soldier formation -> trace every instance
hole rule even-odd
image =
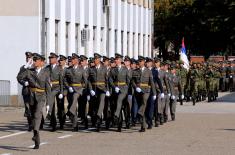
[[[189,71],[183,67],[183,62],[179,61],[174,62],[164,61],[156,57],[152,59],[148,57],[139,56],[137,60],[128,56],[124,57],[116,52],[115,57],[108,58],[95,52],[94,57],[88,58],[84,55],[78,55],[74,53],[67,57],[50,52],[49,61],[49,65],[45,65],[46,58],[42,55],[36,53],[26,52],[26,64],[21,67],[17,77],[18,82],[23,86],[22,93],[25,105],[25,116],[28,121],[28,132],[33,130],[34,134],[32,139],[35,143],[35,149],[39,148],[40,142],[39,129],[43,129],[44,120],[47,118],[50,122],[51,131],[57,131],[57,119],[59,122],[59,128],[63,129],[67,118],[72,122],[72,131],[77,132],[81,124],[86,130],[90,127],[95,127],[98,133],[104,125],[105,129],[116,128],[118,132],[121,132],[124,125],[126,129],[129,129],[137,124],[140,124],[140,132],[145,132],[146,128],[151,130],[153,126],[158,127],[168,121],[169,113],[173,122],[175,120],[176,104],[178,100],[182,106],[184,101],[192,101],[194,106],[197,102],[205,100],[208,96],[208,102],[215,100],[218,96],[218,91],[234,90],[235,80],[235,67],[234,62],[208,63],[192,63]],[[81,121],[77,121],[80,117]]]

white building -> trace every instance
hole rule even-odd
[[[148,56],[152,55],[151,43],[152,27],[152,6],[153,0],[0,0],[0,55],[1,59],[0,64],[0,80],[9,80],[11,85],[11,95],[19,95],[18,85],[16,80],[16,76],[20,66],[24,63],[25,59],[24,55],[25,51],[30,51],[42,53],[47,57],[51,51],[68,56],[73,53],[84,54],[90,57],[95,52],[111,57],[115,52],[137,58],[138,55]]]

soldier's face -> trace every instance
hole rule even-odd
[[[151,61],[147,63],[147,67],[150,68],[154,65],[153,64]]]
[[[72,65],[78,65],[79,62],[77,58],[73,58],[72,61]]]
[[[175,68],[174,70],[173,68],[171,71],[172,74],[175,74],[176,72]]]
[[[95,66],[96,65],[100,64],[100,58],[95,58],[94,61]]]
[[[36,67],[40,67],[42,63],[41,64],[41,60],[37,59],[39,60],[34,60],[33,66]]]
[[[155,67],[158,67],[156,68],[160,67],[160,62],[156,62],[155,65]]]
[[[122,60],[121,58],[116,58],[115,60],[116,64],[121,64]]]
[[[64,60],[60,60],[59,63],[60,66],[64,66],[66,63],[66,61]]]
[[[139,61],[139,66],[142,67],[145,65],[145,61],[144,60],[140,60],[142,61]]]
[[[107,66],[105,67],[109,66],[109,61],[107,60],[105,61],[104,62],[104,66]]]
[[[126,66],[130,66],[131,62],[130,64],[130,61],[124,61],[125,65]]]
[[[87,66],[88,63],[87,60],[82,60],[81,63],[82,66]]]
[[[54,64],[57,63],[57,58],[49,58],[49,62],[50,64]]]
[[[134,69],[138,68],[137,67],[136,63],[132,63],[134,64],[131,64],[131,68]]]
[[[111,67],[116,67],[116,63],[111,63]]]

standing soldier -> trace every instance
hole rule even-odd
[[[50,53],[49,60],[49,65],[44,68],[48,71],[50,78],[51,92],[49,95],[48,106],[46,107],[49,107],[48,112],[47,118],[51,121],[52,130],[51,130],[52,132],[56,131],[56,126],[57,124],[56,117],[55,99],[57,102],[57,106],[60,125],[61,130],[63,127],[63,121],[62,106],[63,103],[61,102],[63,98],[63,80],[61,67],[59,66],[57,61],[58,57],[59,56],[54,53]]]
[[[94,62],[95,66],[91,67],[89,70],[89,74],[88,78],[89,82],[89,87],[91,98],[90,104],[92,105],[92,119],[93,125],[96,123],[97,130],[99,133],[101,125],[102,121],[102,116],[104,108],[105,102],[105,96],[110,96],[108,80],[109,80],[108,76],[108,72],[107,67],[103,66],[101,63],[101,55],[97,53],[95,53],[94,56]]]
[[[141,124],[141,128],[139,131],[141,132],[145,132],[146,126],[145,112],[148,99],[152,90],[153,94],[153,100],[156,100],[156,92],[153,80],[152,72],[147,68],[145,66],[145,59],[143,56],[139,56],[139,66],[140,68],[136,70],[133,74],[133,80],[132,84],[135,90],[136,94],[137,102],[139,102],[140,106],[138,113],[139,119]]]
[[[171,74],[170,78],[172,85],[172,89],[170,101],[170,108],[171,118],[173,122],[175,119],[176,106],[177,98],[179,98],[182,94],[181,80],[179,76],[176,75],[176,66],[172,66],[171,69]]]
[[[128,94],[128,89],[130,81],[130,77],[127,68],[122,66],[122,60],[123,56],[119,54],[116,53],[115,56],[116,68],[111,71],[110,74],[110,85],[116,94],[117,95],[116,102],[116,110],[114,114],[114,123],[117,124],[118,124],[118,132],[121,132],[123,118],[122,117],[122,109],[124,101]]]
[[[66,70],[65,75],[65,84],[68,89],[69,93],[71,93],[73,94],[72,103],[67,113],[67,114],[70,118],[72,120],[73,126],[73,131],[78,131],[78,123],[77,108],[79,104],[78,102],[83,93],[83,91],[87,84],[87,76],[85,70],[81,67],[79,65],[79,57],[77,54],[73,53],[72,56],[72,62],[73,66],[70,67]]]
[[[222,66],[220,68],[220,72],[222,77],[221,78],[221,91],[223,92],[227,90],[227,86],[226,88],[227,84],[226,86],[227,71],[226,62],[224,62],[226,61],[222,62]]]
[[[49,77],[48,71],[44,68],[43,69],[45,58],[41,55],[35,53],[33,57],[34,64],[34,68],[29,69],[24,72],[22,77],[24,77],[26,83],[27,81],[28,85],[28,86],[30,90],[30,107],[32,114],[33,127],[34,135],[32,139],[35,143],[34,149],[39,149],[40,141],[39,130],[43,113],[43,108],[45,105],[46,101],[48,98],[47,94],[51,93],[50,92],[50,88]]]
[[[25,53],[26,59],[26,64],[21,67],[19,72],[17,76],[17,79],[19,83],[23,86],[22,90],[22,94],[25,108],[24,117],[27,117],[28,125],[28,131],[32,131],[32,117],[30,109],[30,91],[28,86],[29,86],[28,80],[27,82],[26,79],[22,78],[23,73],[27,70],[31,68],[33,63],[33,58],[32,60],[33,54],[31,52],[27,52]]]

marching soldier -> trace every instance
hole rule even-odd
[[[226,83],[227,79],[227,70],[226,63],[224,62],[222,62],[222,67],[221,65],[220,69],[221,77],[222,75],[220,82],[221,80],[221,90],[222,92],[227,91],[227,81]]]
[[[39,130],[43,113],[43,108],[45,105],[46,101],[48,98],[47,94],[51,93],[50,92],[50,88],[49,77],[50,79],[48,72],[44,67],[43,69],[45,59],[43,56],[35,53],[33,57],[34,64],[33,65],[34,67],[24,72],[22,77],[24,77],[26,83],[27,81],[28,85],[28,86],[30,90],[30,99],[31,97],[30,103],[30,107],[32,114],[33,127],[34,135],[32,139],[35,143],[34,149],[39,149],[40,141]]]
[[[28,86],[29,86],[28,80],[27,82],[26,79],[22,78],[22,74],[27,70],[31,68],[33,63],[33,58],[32,60],[33,54],[31,52],[27,52],[25,53],[26,59],[26,64],[21,67],[19,72],[17,76],[17,79],[19,83],[23,86],[22,90],[22,94],[25,108],[24,117],[27,117],[28,125],[28,131],[32,131],[32,115],[30,109],[30,91]]]
[[[163,86],[162,82],[160,78],[160,61],[162,61],[158,58],[154,58],[154,69],[152,70],[153,78],[154,81],[157,94],[157,98],[155,102],[155,127],[158,127],[160,124],[162,115],[163,115],[162,109],[163,109],[161,100],[164,99],[165,95],[164,93]]]
[[[175,117],[176,107],[177,98],[179,98],[182,94],[181,80],[179,76],[176,75],[176,66],[173,65],[171,68],[171,73],[170,80],[172,84],[172,88],[170,100],[170,112],[172,121],[175,121]]]
[[[164,66],[165,76],[166,81],[168,84],[168,88],[167,86],[168,91],[166,92],[168,92],[167,96],[164,97],[165,101],[165,103],[163,107],[164,108],[163,111],[164,122],[165,124],[168,120],[168,114],[170,102],[170,97],[172,96],[171,92],[172,94],[171,90],[172,92],[172,84],[170,80],[170,76],[171,74],[169,70],[170,62],[168,61],[166,61]]]
[[[133,79],[132,84],[135,90],[135,93],[137,101],[140,105],[140,107],[138,111],[138,115],[141,125],[141,129],[138,131],[142,132],[145,132],[146,126],[145,112],[148,99],[152,90],[153,94],[153,100],[156,100],[156,92],[153,80],[152,72],[149,69],[145,67],[145,59],[143,56],[139,56],[139,69],[136,69],[133,73]]]
[[[108,76],[108,72],[107,67],[103,66],[101,63],[101,55],[97,53],[95,53],[94,56],[94,62],[95,66],[94,66],[89,69],[89,74],[88,78],[89,82],[89,87],[91,98],[90,105],[91,103],[92,109],[92,121],[93,125],[96,123],[97,130],[99,133],[101,125],[102,121],[102,116],[104,108],[105,102],[105,96],[110,96],[108,81],[109,80]]]
[[[86,71],[80,66],[79,65],[79,57],[77,54],[73,53],[72,56],[72,62],[73,66],[70,67],[66,70],[65,75],[65,84],[68,89],[69,93],[71,93],[73,94],[72,103],[67,113],[67,114],[70,118],[72,120],[73,126],[73,131],[78,131],[78,117],[77,113],[78,105],[81,103],[78,103],[79,99],[83,94],[83,91],[87,84],[87,78]]]
[[[186,70],[183,66],[184,63],[181,61],[179,61],[179,65],[178,74],[177,74],[180,78],[181,79],[182,91],[182,95],[180,97],[180,104],[183,105],[184,96],[187,94],[186,91],[187,76],[187,68]]]
[[[57,60],[59,56],[58,55],[54,53],[50,53],[49,60],[49,65],[44,68],[48,71],[50,78],[51,92],[49,95],[48,106],[46,107],[49,107],[48,112],[47,118],[51,121],[52,130],[51,130],[52,132],[56,131],[56,126],[57,124],[56,117],[55,99],[57,102],[58,115],[60,124],[60,129],[63,129],[63,120],[64,116],[63,109],[63,101],[62,103],[63,95],[63,83],[62,70],[60,66],[58,64]]]
[[[81,118],[82,119],[85,126],[85,129],[88,129],[88,117],[87,119],[88,107],[89,105],[86,103],[90,100],[89,89],[88,91],[88,86],[87,84],[83,91],[82,95],[79,99],[79,111]],[[80,58],[81,67],[85,70],[86,75],[88,76],[89,67],[88,66],[88,60],[87,62],[88,58],[84,55],[81,55]]]
[[[119,54],[116,53],[115,56],[116,68],[111,70],[110,75],[110,85],[114,91],[117,97],[116,98],[116,110],[114,114],[114,121],[117,125],[118,123],[118,132],[121,132],[123,118],[122,117],[122,110],[124,101],[128,94],[128,90],[130,81],[130,76],[127,68],[122,66],[122,60],[123,56]]]

